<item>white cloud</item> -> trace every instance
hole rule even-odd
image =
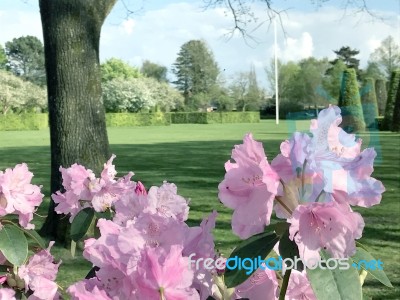
[[[129,18],[129,19],[123,21],[121,25],[121,27],[124,33],[127,33],[125,34],[130,35],[132,32],[135,26],[135,21],[133,19]]]

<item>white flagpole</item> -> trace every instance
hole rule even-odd
[[[276,15],[274,18],[274,43],[275,63],[275,92],[276,116],[276,123],[278,126],[279,122],[279,99],[278,80],[278,58],[277,51],[278,53],[277,36],[276,19]]]

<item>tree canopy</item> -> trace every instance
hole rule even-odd
[[[150,61],[149,60],[145,60],[142,65],[140,72],[144,75],[155,79],[160,82],[168,82],[167,75],[168,70],[167,67],[158,64]]]
[[[371,55],[371,60],[377,64],[381,69],[388,80],[394,70],[400,68],[400,47],[396,44],[395,39],[391,36],[386,37],[381,43],[380,47],[377,48]]]
[[[0,69],[6,69],[7,61],[8,63],[7,57],[5,51],[5,50],[1,44],[0,45]]]
[[[14,38],[12,41],[6,42],[5,47],[9,68],[14,74],[32,82],[43,85],[46,79],[44,64],[44,48],[42,43],[36,36],[23,36],[18,38]]]
[[[200,40],[190,40],[181,46],[177,59],[173,65],[172,70],[177,79],[173,82],[184,95],[186,104],[189,104],[189,98],[199,94],[208,94],[216,83],[220,71],[213,54],[204,41]]]
[[[126,79],[137,78],[142,76],[138,68],[134,67],[120,59],[116,58],[110,58],[104,62],[101,66],[102,80],[104,82],[109,81],[115,79]]]

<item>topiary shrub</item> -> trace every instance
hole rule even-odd
[[[396,70],[392,72],[390,82],[389,84],[388,95],[386,103],[383,127],[386,130],[391,130],[393,119],[393,115],[395,103],[396,95],[399,86],[400,78],[400,70]]]
[[[353,133],[365,130],[365,125],[362,106],[358,86],[356,73],[353,68],[349,68],[343,72],[343,74],[339,98],[339,106],[342,111],[343,120],[341,126],[345,131],[349,133]]]
[[[385,81],[381,79],[377,79],[375,83],[375,89],[378,106],[379,116],[384,116],[385,109],[387,98],[387,94],[386,81]]]
[[[361,90],[360,90],[362,106],[365,124],[367,128],[377,128],[375,120],[379,115],[378,110],[378,106],[376,96],[375,86],[375,82],[373,78],[366,78],[363,83]]]
[[[397,89],[397,91],[396,96],[392,122],[391,129],[393,131],[399,132],[400,130],[400,82]]]

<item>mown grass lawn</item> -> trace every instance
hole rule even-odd
[[[181,195],[191,199],[190,225],[196,225],[215,208],[219,213],[215,234],[217,248],[227,256],[239,240],[231,233],[230,226],[231,211],[220,204],[217,197],[217,188],[224,175],[224,163],[229,159],[232,146],[239,143],[245,133],[252,132],[255,138],[263,142],[269,161],[277,154],[282,140],[289,138],[291,132],[298,130],[303,131],[308,129],[309,121],[283,122],[277,127],[273,121],[264,121],[255,124],[175,125],[161,127],[108,128],[112,152],[117,155],[115,163],[120,176],[130,171],[135,171],[134,179],[142,181],[146,186],[159,185],[165,180],[176,184]],[[399,224],[400,204],[400,134],[384,133],[366,133],[361,135],[364,141],[363,146],[375,146],[378,153],[374,176],[384,183],[386,190],[381,205],[368,209],[357,209],[364,217],[366,224],[361,242],[370,248],[373,255],[384,262],[384,268],[394,286],[393,290],[387,288],[369,276],[365,284],[366,299],[400,299],[400,265],[399,248],[400,228]],[[50,166],[49,133],[44,131],[0,132],[0,171],[25,161],[35,175],[34,183],[43,185],[43,193],[49,197],[49,174]],[[82,279],[91,267],[80,257],[73,259],[68,250],[56,246],[53,251],[57,258],[64,260],[57,280],[63,288],[75,281]],[[38,215],[46,215],[48,200],[38,211]],[[35,221],[38,229],[43,219],[37,216]]]

